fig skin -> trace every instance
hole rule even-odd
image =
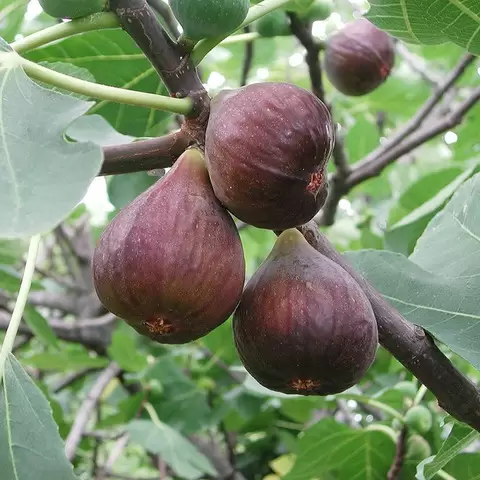
[[[168,174],[140,195],[114,218],[103,233],[94,252],[93,265],[94,284],[99,298],[106,309],[123,319],[140,333],[160,343],[181,344],[195,340],[205,335],[228,319],[240,300],[245,280],[245,267],[243,250],[238,231],[232,218],[215,197],[210,184],[203,155],[200,151],[193,149],[186,151],[177,161]]]
[[[240,358],[246,369],[258,382],[268,389],[288,394],[311,395],[325,395],[339,393],[356,384],[363,376],[374,361],[378,339],[377,325],[371,305],[361,288],[347,272],[311,247],[296,229],[290,229],[280,235],[271,253],[247,284],[241,301],[234,315],[233,324],[234,339]]]
[[[370,93],[386,81],[390,74],[395,62],[395,51],[393,39],[386,33],[379,29],[365,18],[361,18],[348,24],[329,39],[325,53],[325,70],[330,81],[337,90],[349,96],[360,96]]]
[[[304,224],[316,215],[325,202],[328,190],[326,167],[334,146],[335,134],[331,116],[326,106],[311,93],[297,86],[286,83],[265,82],[250,85],[234,90],[220,92],[212,101],[210,118],[206,132],[205,152],[210,177],[216,196],[231,213],[244,222],[259,228],[282,230]]]

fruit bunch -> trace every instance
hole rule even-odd
[[[268,388],[287,393],[324,395],[343,391],[356,383],[373,362],[377,343],[377,328],[372,308],[360,287],[347,272],[311,247],[296,228],[314,217],[325,202],[327,193],[326,166],[334,145],[334,129],[328,108],[310,92],[288,83],[261,83],[219,93],[213,100],[204,148],[199,146],[186,150],[167,174],[120,212],[109,224],[99,240],[93,259],[94,285],[105,308],[122,318],[141,334],[163,344],[181,344],[201,338],[223,323],[234,313],[233,326],[234,340],[242,361],[250,374]],[[241,240],[231,214],[252,226],[283,231],[269,256],[244,288],[245,266]]]

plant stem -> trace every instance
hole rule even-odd
[[[20,40],[11,43],[10,46],[18,53],[22,53],[40,47],[57,40],[72,36],[77,34],[100,29],[119,28],[120,26],[118,19],[114,13],[98,13],[87,17],[57,24],[32,34]]]
[[[423,385],[421,385],[414,399],[413,404],[413,405],[417,405],[420,404],[423,398],[427,392],[429,390]]]
[[[40,234],[31,238],[23,277],[16,302],[0,353],[0,385],[3,380],[5,362],[8,356],[12,351],[17,333],[21,322],[31,285],[35,270],[35,266],[41,238]]]
[[[248,32],[250,33],[246,33],[233,35],[223,40],[219,45],[229,45],[233,44],[246,42],[247,43],[251,42],[257,39],[261,38],[258,32]]]
[[[236,29],[239,30],[278,8],[283,6],[291,0],[265,0],[257,5],[251,7],[246,18],[243,23]],[[192,59],[195,65],[198,65],[208,53],[225,39],[234,32],[230,32],[230,34],[215,37],[201,40],[194,49],[192,55]]]
[[[187,98],[172,98],[164,96],[134,91],[94,83],[78,79],[52,70],[20,57],[18,63],[25,71],[29,76],[36,80],[79,94],[98,99],[149,108],[167,111],[180,114],[188,114],[192,108],[192,101]]]

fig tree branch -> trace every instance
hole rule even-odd
[[[174,40],[167,33],[163,28],[152,9],[145,0],[110,0],[110,10],[117,15],[124,30],[128,33],[150,61],[172,96],[179,98],[187,96],[194,100],[194,108],[192,112],[185,112],[193,116],[197,116],[206,112],[208,119],[209,97],[197,73],[189,54]]]
[[[310,222],[299,228],[309,243],[318,251],[345,269],[357,282],[361,286],[371,303],[377,322],[379,334],[379,342],[411,372],[436,396],[440,407],[452,415],[456,419],[469,425],[480,432],[480,393],[477,387],[459,371],[458,371],[436,345],[432,337],[420,327],[409,323],[362,275],[358,273],[318,230],[315,222]]]
[[[74,457],[79,444],[87,427],[90,417],[95,409],[103,392],[109,384],[121,371],[120,367],[113,361],[99,376],[81,406],[76,415],[74,422],[65,442],[65,455],[70,462]]]
[[[104,147],[104,161],[99,175],[111,175],[136,172],[162,168],[170,167],[193,141],[182,130],[160,137],[152,139],[139,141],[128,144],[111,146]]]
[[[406,443],[408,431],[408,427],[404,425],[400,432],[397,441],[395,458],[387,475],[387,480],[399,480],[400,476],[405,460],[406,450]]]
[[[329,196],[323,210],[323,214],[320,224],[325,225],[331,225],[334,220],[340,199],[352,189],[362,182],[378,175],[388,166],[404,155],[438,135],[447,131],[462,122],[465,115],[479,100],[478,88],[473,91],[468,98],[455,108],[451,109],[445,116],[438,117],[431,114],[444,96],[455,84],[475,58],[469,53],[462,58],[440,86],[435,90],[431,96],[408,123],[391,136],[387,141],[360,161],[355,164],[348,175],[344,177],[338,170],[331,178]],[[422,126],[427,118],[429,119],[429,123]]]
[[[249,74],[252,66],[254,54],[254,41],[250,41],[245,43],[245,48],[244,59],[243,61],[241,78],[240,82],[240,86],[245,86],[247,83]],[[250,33],[250,28],[248,25],[244,30],[245,34]]]

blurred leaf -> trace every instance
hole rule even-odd
[[[0,36],[9,42],[13,41],[24,20],[24,17],[30,0],[0,0],[0,18],[1,22],[0,27]]]
[[[17,293],[20,287],[22,276],[16,271],[12,267],[0,265],[0,288],[10,293]],[[41,283],[36,280],[32,282],[32,290],[39,290],[43,289]]]
[[[321,473],[334,470],[339,472],[339,478],[360,478],[367,480],[379,480],[385,478],[395,454],[395,444],[389,436],[379,431],[354,430],[329,418],[320,421],[305,431],[303,436],[298,440],[297,447],[294,452],[298,457],[291,471],[285,476],[285,480],[311,480]]]
[[[200,340],[200,343],[205,345],[214,356],[220,359],[228,364],[237,363],[239,362],[238,355],[233,341],[233,337],[231,319],[225,322]]]
[[[107,351],[111,359],[117,362],[122,369],[131,372],[140,372],[149,365],[147,359],[144,354],[138,353],[136,344],[133,335],[121,330],[116,330],[112,336],[112,341]]]
[[[118,412],[101,419],[97,426],[98,429],[108,428],[129,423],[138,413],[145,399],[145,393],[140,393],[133,395],[126,398],[120,402],[117,407]]]
[[[463,424],[459,424],[455,423],[449,436],[445,441],[441,448],[436,455],[426,459],[418,465],[416,478],[419,480],[428,480],[434,477],[437,472],[441,469],[466,447],[479,437],[480,434],[468,426]]]
[[[108,184],[108,193],[110,201],[118,211],[123,208],[134,200],[138,196],[159,180],[158,176],[149,175],[147,172],[139,172],[137,173],[127,174],[114,176]]]
[[[205,474],[212,475],[216,475],[216,472],[210,462],[204,455],[199,452],[195,446],[173,429],[164,423],[158,424],[148,420],[134,420],[127,427],[127,431],[130,435],[132,441],[141,445],[149,452],[160,456],[172,469],[179,477],[186,479],[196,479],[201,477]]]
[[[156,363],[147,371],[147,378],[154,379],[160,382],[163,389],[162,394],[156,396],[152,393],[149,399],[154,406],[161,418],[167,418],[171,426],[186,433],[192,433],[201,429],[211,421],[211,411],[208,405],[205,393],[198,388],[196,384],[183,373],[181,369],[170,356],[165,356],[158,359]]]
[[[1,107],[1,117],[9,120],[4,123],[0,143],[0,169],[7,174],[0,175],[0,237],[9,238],[19,238],[45,232],[54,227],[69,214],[82,199],[92,181],[99,171],[103,156],[100,148],[90,143],[67,143],[62,136],[70,123],[86,112],[91,104],[56,92],[44,89],[29,79],[19,66],[14,66],[14,62],[8,62],[10,47],[0,43],[0,50],[4,52],[5,62],[0,70],[1,96],[4,100]],[[38,112],[43,112],[39,120]]]
[[[30,306],[27,306],[24,311],[23,317],[25,321],[28,325],[36,337],[47,346],[50,346],[54,348],[58,348],[58,341],[56,336],[49,324],[47,320],[34,308]]]
[[[108,358],[90,356],[86,350],[84,351],[63,351],[56,353],[41,353],[32,355],[22,359],[25,364],[42,370],[51,371],[65,371],[78,370],[86,368],[103,368],[109,365]]]
[[[65,480],[76,480],[72,466],[67,460],[64,453],[64,446],[58,432],[58,428],[53,419],[51,409],[47,401],[38,388],[14,357],[10,355],[6,360],[4,374],[4,380],[1,386],[0,409],[0,461],[2,468],[2,478],[24,480],[50,480],[54,478]]]
[[[350,163],[355,163],[379,146],[380,136],[377,128],[375,124],[362,117],[361,116],[349,130],[344,142],[348,153],[348,158]]]
[[[15,264],[17,262],[21,259],[22,255],[26,252],[28,245],[24,242],[18,240],[14,241],[0,240],[0,264],[9,265]]]
[[[444,469],[450,475],[457,479],[480,480],[480,453],[461,453],[453,458]]]

